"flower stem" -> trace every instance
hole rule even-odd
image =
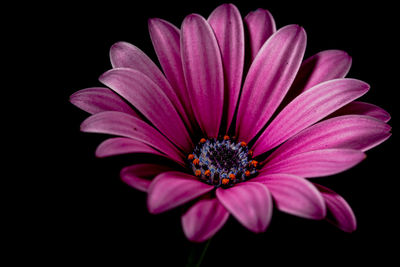
[[[199,244],[192,244],[192,248],[188,258],[188,263],[187,261],[186,267],[200,267],[202,262],[204,258],[210,243],[211,243],[211,239],[207,240],[209,241]]]

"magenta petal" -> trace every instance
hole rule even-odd
[[[81,131],[86,132],[102,133],[106,134],[117,135],[134,139],[135,140],[140,141],[162,152],[175,161],[185,164],[184,156],[177,148],[173,146],[171,142],[158,132],[157,130],[146,123],[128,114],[114,111],[108,111],[106,112],[98,113],[87,118],[81,125]]]
[[[375,105],[368,103],[356,101],[353,101],[330,115],[330,117],[335,117],[343,115],[353,114],[370,116],[382,121],[387,122],[391,119],[391,117],[389,113],[381,108]]]
[[[302,130],[330,114],[357,98],[366,93],[369,89],[369,85],[361,81],[353,79],[337,79],[322,83],[303,93],[296,98],[281,111],[262,134],[253,146],[254,151],[254,155],[259,155],[275,147]]]
[[[159,175],[155,178],[148,189],[148,194],[147,205],[150,213],[155,214],[166,211],[183,204],[200,196],[214,189],[214,187],[199,181],[192,175],[180,172],[172,171],[170,172],[166,172]]]
[[[268,165],[294,155],[314,150],[334,148],[345,148],[365,151],[383,142],[391,135],[389,132],[391,127],[383,122],[367,116],[353,115],[347,115],[326,120],[318,123],[304,130],[287,141],[275,150],[266,160]]]
[[[303,178],[297,176],[286,174],[272,174],[268,175],[260,175],[249,181],[258,182],[264,184],[268,189],[270,191],[278,209],[284,212],[294,215],[310,219],[323,219],[326,215],[326,209],[324,200],[318,190],[314,187],[312,183]]]
[[[165,77],[160,70],[156,65],[145,53],[135,46],[131,44],[124,42],[118,42],[113,45],[110,50],[110,56],[113,68],[130,68],[138,71],[142,73],[151,79],[163,92],[167,96],[170,101],[182,118],[188,127],[192,127],[191,126],[189,119],[182,105],[182,101],[185,99],[179,99],[178,96]]]
[[[189,240],[195,242],[202,242],[210,238],[224,225],[227,220],[229,216],[228,212],[220,203],[215,197],[211,199],[201,199],[190,208],[181,218],[184,233]]]
[[[153,45],[159,61],[166,76],[169,82],[176,93],[186,111],[188,118],[191,118],[194,122],[194,116],[188,93],[186,87],[182,64],[180,49],[180,30],[172,24],[162,19],[152,18],[154,19],[149,19],[148,24],[150,34]]]
[[[262,9],[257,9],[257,10],[250,12],[244,19],[248,32],[249,42],[251,53],[251,61],[255,58],[260,49],[267,39],[276,31],[276,27],[275,22],[271,14],[268,10]]]
[[[171,167],[159,165],[160,164],[151,164],[146,163],[142,164],[138,164],[126,167],[121,170],[120,174],[121,178],[125,183],[134,188],[141,191],[147,192],[148,189],[151,183],[153,178],[159,174],[164,172],[171,171]]]
[[[181,47],[181,51],[183,67],[188,92],[195,116],[202,130],[209,137],[217,137],[222,117],[224,97],[224,81],[221,55],[215,35],[211,27],[204,18],[197,14],[193,14],[186,17],[182,24]]]
[[[173,97],[172,102],[177,100],[177,99],[170,85],[162,73],[156,65],[145,53],[135,46],[131,44],[124,42],[117,42],[111,47],[110,52],[110,57],[113,68],[130,68],[141,72],[147,76],[156,84],[165,91],[168,96],[170,96],[169,93]]]
[[[327,50],[318,53],[315,55],[305,60],[302,64],[290,90],[287,97],[291,99],[284,99],[289,102],[301,93],[307,90],[320,83],[333,79],[344,78],[350,69],[352,61],[352,59],[346,52],[339,50]]]
[[[270,118],[284,97],[294,79],[303,57],[306,45],[306,35],[304,29],[296,25],[290,25],[281,29],[271,36],[263,46],[254,60],[250,68],[243,86],[243,89],[239,103],[236,126],[236,132],[240,140],[248,142],[254,137]]]
[[[155,18],[153,19],[149,19],[148,24],[151,38],[154,48],[165,74],[173,88],[180,89],[177,91],[183,100],[189,100],[186,90],[184,77],[181,58],[180,51],[180,33],[179,29],[170,23],[164,20]]]
[[[265,186],[259,183],[253,182],[240,183],[228,189],[218,188],[216,191],[216,195],[218,199],[222,204],[243,226],[252,231],[257,233],[265,231],[270,222],[272,214],[272,201],[271,194]]]
[[[111,47],[110,52],[110,57],[113,68],[130,68],[138,71],[146,75],[166,93],[170,99],[172,103],[178,100],[170,85],[162,73],[156,65],[145,53],[135,46],[131,44],[124,42],[117,42]]]
[[[105,157],[123,154],[132,153],[148,153],[161,156],[166,156],[166,155],[151,147],[143,142],[128,138],[120,137],[115,138],[111,138],[106,140],[99,145],[96,150],[96,157]]]
[[[163,90],[150,80],[147,76],[140,72],[132,69],[124,68],[113,69],[105,73],[100,77],[100,81],[111,88],[135,106],[142,114],[148,118],[150,122],[166,136],[170,140],[185,151],[191,151],[193,144],[182,120],[169,99],[165,94]]]
[[[357,226],[356,218],[353,211],[347,202],[339,195],[333,191],[329,189],[318,184],[314,184],[318,189],[322,195],[326,203],[327,208],[332,218],[328,217],[327,220],[328,221],[342,230],[346,232],[352,232],[356,230]]]
[[[294,155],[273,163],[271,164],[266,164],[259,172],[264,174],[281,173],[291,174],[299,176],[311,178],[312,177],[318,177],[332,175],[346,170],[356,165],[364,159],[365,159],[365,154],[361,151],[349,149],[326,149],[322,150],[317,150]]]
[[[133,116],[139,117],[135,111],[116,94],[108,88],[95,87],[97,88],[89,88],[78,91],[71,95],[70,98],[71,103],[83,110],[91,114],[93,114],[105,111],[117,111],[124,112]]]
[[[237,103],[241,86],[244,61],[244,33],[243,24],[239,10],[233,4],[223,4],[216,8],[211,14],[207,20],[213,29],[220,48],[226,82],[224,100],[224,113],[226,117],[226,127],[228,130],[233,118]]]

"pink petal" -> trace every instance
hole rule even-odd
[[[229,214],[226,209],[222,206],[216,198],[210,199],[201,199],[190,208],[181,218],[184,233],[189,240],[195,242],[202,242],[210,238],[219,230],[220,230],[227,220],[229,216]]]
[[[266,164],[259,172],[265,174],[281,173],[290,174],[308,178],[326,176],[336,174],[344,171],[356,165],[364,159],[365,159],[365,154],[361,151],[349,149],[326,149],[322,150],[317,150],[294,155],[273,163],[271,164]]]
[[[155,129],[143,121],[124,113],[113,111],[105,111],[107,112],[98,113],[87,118],[81,125],[81,131],[86,132],[102,133],[106,134],[117,135],[130,138],[144,143],[162,152],[175,161],[185,164],[184,155],[175,147],[162,135]]]
[[[105,111],[117,111],[124,112],[133,116],[138,117],[140,116],[126,103],[116,94],[108,88],[97,88],[89,88],[81,90],[76,92],[70,96],[70,102],[79,108],[91,114],[93,114]]]
[[[165,90],[172,91],[172,89],[170,85],[162,73],[156,65],[145,53],[135,46],[129,43],[125,42],[116,42],[110,49],[110,57],[113,68],[130,68],[141,72],[150,78],[155,83],[161,88]]]
[[[361,81],[353,79],[337,79],[322,83],[303,93],[296,98],[280,112],[258,139],[253,147],[254,151],[254,155],[259,155],[275,147],[302,130],[330,114],[350,102],[366,93],[369,89],[369,85]]]
[[[257,233],[265,231],[270,222],[272,214],[272,201],[271,194],[265,186],[259,183],[253,182],[254,183],[247,182],[249,183],[243,183],[237,184],[233,187],[227,189],[219,188],[216,191],[216,196],[221,203],[243,226],[252,231]]]
[[[370,116],[382,121],[387,122],[391,119],[391,117],[389,113],[381,108],[375,105],[368,103],[356,101],[353,101],[330,115],[330,117],[335,117],[343,115],[353,114]]]
[[[318,190],[314,187],[312,183],[303,178],[297,176],[286,174],[268,174],[266,175],[260,175],[255,178],[250,180],[252,182],[258,182],[264,184],[268,189],[270,191],[278,209],[284,212],[294,215],[310,219],[323,219],[326,215],[326,209],[324,200]]]
[[[172,97],[171,102],[176,101],[177,99],[175,94],[172,90],[170,85],[162,73],[156,65],[145,53],[135,46],[131,44],[124,42],[117,42],[111,47],[110,52],[110,57],[113,68],[130,68],[141,72],[147,76],[156,84],[166,92],[170,93]]]
[[[217,137],[223,113],[224,81],[221,55],[216,38],[211,27],[205,19],[199,15],[195,14],[191,14],[185,18],[182,25],[181,46],[181,51],[183,67],[188,92],[195,116],[203,132],[209,137]]]
[[[173,170],[171,167],[159,165],[160,164],[153,164],[145,163],[143,164],[137,164],[123,168],[120,173],[121,178],[125,183],[134,188],[143,192],[147,192],[153,178],[159,174],[165,172]]]
[[[248,32],[249,42],[251,53],[251,61],[253,61],[262,46],[269,37],[276,31],[276,27],[275,22],[271,14],[268,10],[262,9],[261,8],[256,10],[249,13],[244,19],[245,24],[246,24]]]
[[[150,34],[153,45],[159,61],[166,76],[169,82],[176,93],[186,112],[188,118],[193,118],[194,122],[194,116],[188,93],[186,87],[180,51],[180,30],[169,22],[161,19],[153,18],[155,19],[149,19],[148,24]]]
[[[296,25],[290,25],[281,29],[271,36],[263,46],[254,60],[247,75],[239,103],[236,128],[236,133],[241,141],[249,142],[267,122],[270,118],[284,97],[294,79],[301,62],[305,50],[306,42],[306,35],[303,29]]]
[[[139,110],[142,114],[148,118],[150,122],[166,136],[170,140],[179,147],[186,151],[191,151],[193,145],[191,139],[187,130],[179,115],[170,101],[161,88],[151,81],[147,76],[140,72],[129,68],[122,68],[118,69],[113,69],[105,73],[100,77],[100,81],[111,88],[123,97]]]
[[[383,122],[367,116],[351,115],[346,115],[326,120],[318,123],[304,130],[287,141],[275,150],[266,160],[267,164],[271,164],[297,154],[321,149],[338,148],[345,148],[365,151],[381,143],[389,137],[391,127]]]
[[[165,77],[160,70],[155,64],[145,53],[135,46],[131,44],[124,42],[118,42],[113,45],[110,50],[110,58],[114,69],[115,68],[130,68],[142,73],[148,77],[160,88],[170,101],[182,118],[188,127],[191,127],[190,121],[186,114],[185,110],[182,105],[183,99],[180,99]]]
[[[329,189],[318,184],[314,184],[318,189],[321,193],[326,203],[326,205],[330,214],[334,218],[327,218],[328,221],[342,230],[346,232],[352,232],[356,230],[357,226],[356,218],[351,208],[347,202],[339,195],[333,191]]]
[[[224,71],[224,76],[226,80],[224,100],[224,112],[226,120],[226,129],[228,130],[234,115],[241,87],[244,61],[244,32],[242,19],[238,9],[233,4],[223,4],[216,8],[211,14],[207,20],[213,29],[221,52]]]
[[[344,78],[350,69],[352,61],[352,59],[346,52],[338,50],[327,50],[318,53],[304,61],[301,66],[294,82],[285,100],[289,102],[296,97],[301,93],[307,90],[320,83],[330,80],[340,78]]]
[[[148,153],[157,155],[162,156],[167,156],[146,144],[140,141],[128,138],[120,137],[115,138],[111,138],[106,140],[99,145],[96,150],[96,157],[105,157],[123,154],[132,153]]]
[[[148,189],[148,194],[147,205],[150,213],[155,214],[166,211],[183,204],[200,196],[214,189],[214,187],[199,181],[192,175],[180,172],[172,171],[170,172],[166,172],[159,175],[155,178]]]

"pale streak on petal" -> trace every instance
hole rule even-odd
[[[233,118],[237,103],[241,86],[244,62],[245,45],[244,44],[244,31],[243,24],[239,10],[233,4],[223,4],[215,9],[208,18],[208,21],[213,29],[220,48],[221,53],[225,79],[224,110],[224,115],[226,118],[226,130],[228,130]]]
[[[182,23],[181,36],[181,50],[182,62],[187,89],[195,117],[204,133],[207,137],[217,137],[221,122],[223,110],[224,96],[224,81],[221,55],[215,35],[209,23],[202,17],[196,14],[191,14],[186,17]]]

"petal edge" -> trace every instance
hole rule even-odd
[[[256,233],[264,232],[267,228],[270,222],[272,214],[272,200],[271,195],[267,188],[262,184],[254,182],[252,183],[246,183],[238,184],[228,189],[217,188],[216,192],[216,196],[221,203],[240,223],[248,229]]]
[[[201,199],[190,208],[181,218],[183,230],[186,236],[190,241],[197,242],[202,242],[210,238],[224,225],[228,218],[229,214],[226,209],[222,206],[216,198],[211,199]]]
[[[201,182],[195,179],[194,176],[185,173],[174,171],[166,172],[159,175],[153,180],[148,189],[147,207],[150,213],[154,214],[161,213],[176,207],[196,198],[214,189],[214,187]]]

